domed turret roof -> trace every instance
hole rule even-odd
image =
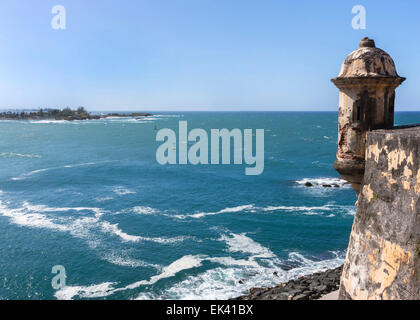
[[[358,49],[350,54],[345,60],[343,64],[338,78],[370,77],[399,77],[393,59],[384,51],[378,48],[376,48],[374,40],[367,38],[363,38]]]

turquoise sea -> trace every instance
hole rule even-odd
[[[335,159],[337,135],[337,113],[251,112],[173,112],[156,114],[148,119],[118,118],[87,121],[0,121],[0,299],[226,299],[246,293],[249,288],[274,285],[301,275],[342,265],[354,215],[356,196],[352,189],[339,180],[332,166]],[[261,176],[245,176],[245,165],[159,165],[155,159],[156,149],[162,143],[154,141],[158,129],[167,128],[177,131],[179,120],[188,121],[188,129],[261,129],[265,129],[265,169]],[[66,271],[66,286],[57,290],[52,288],[52,267],[62,265]],[[420,123],[420,113],[396,113],[396,124]],[[337,183],[341,188],[323,188],[324,183]],[[314,184],[312,188],[304,187],[306,180]]]

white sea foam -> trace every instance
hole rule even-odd
[[[40,169],[36,170],[20,175],[21,176],[11,178],[11,180],[17,181],[26,179],[27,178],[38,173],[44,172],[49,170],[51,170],[47,168],[45,169]]]
[[[130,235],[126,233],[119,228],[118,224],[112,224],[106,221],[101,223],[102,230],[106,233],[109,233],[117,236],[121,238],[125,242],[141,242],[139,241],[153,242],[163,244],[170,244],[184,241],[188,239],[192,239],[192,237],[182,236],[170,238],[168,237],[146,237],[134,235]]]
[[[345,257],[336,253],[332,259],[320,261],[315,261],[305,257],[299,253],[295,252],[290,253],[288,261],[296,263],[299,267],[286,271],[281,269],[281,261],[269,250],[243,234],[231,234],[227,236],[223,236],[219,239],[227,243],[228,251],[245,253],[250,255],[248,260],[229,257],[209,257],[205,255],[188,255],[184,256],[165,267],[155,266],[162,271],[146,280],[141,280],[122,287],[115,287],[116,282],[106,282],[95,285],[66,287],[58,291],[55,296],[59,299],[71,299],[75,297],[84,298],[96,298],[105,297],[121,291],[132,290],[143,286],[152,285],[163,279],[173,277],[180,272],[200,267],[204,261],[220,264],[225,267],[217,267],[195,275],[191,275],[159,294],[153,293],[142,293],[136,298],[141,300],[148,299],[228,299],[245,293],[252,287],[267,287],[324,269],[337,267],[343,263]],[[108,257],[113,263],[125,266],[148,266],[140,262],[112,255]],[[259,263],[254,259],[258,257],[266,257],[265,262],[268,258],[272,263]]]
[[[329,211],[333,210],[333,207],[329,205],[326,205],[322,206],[313,207],[301,206],[269,206],[261,209],[264,211],[294,211],[292,212],[301,211]]]
[[[331,216],[331,212],[352,215],[356,214],[354,206],[340,205],[332,203],[329,203],[321,206],[295,206],[275,205],[264,207],[259,207],[252,204],[244,205],[230,208],[226,208],[219,211],[211,212],[202,212],[190,214],[177,214],[161,213],[156,209],[148,207],[140,207],[137,212],[143,214],[161,214],[161,215],[182,220],[188,219],[195,219],[227,213],[232,213],[245,212],[249,213],[262,212],[292,212],[297,214],[310,215],[318,215],[322,216],[327,214]]]
[[[334,258],[322,261],[314,261],[309,259],[298,253],[294,252],[289,254],[289,260],[297,263],[300,267],[287,271],[282,270],[280,266],[282,261],[269,250],[245,235],[230,234],[229,236],[222,236],[221,240],[226,242],[229,251],[246,253],[252,256],[247,260],[236,260],[229,257],[225,258],[207,258],[206,260],[219,263],[229,268],[224,268],[218,267],[204,272],[195,276],[190,276],[166,290],[163,294],[159,296],[142,293],[137,299],[147,299],[151,298],[158,299],[227,299],[246,293],[251,287],[267,287],[276,285],[280,282],[285,282],[303,275],[308,274],[327,268],[332,268],[337,267],[343,263],[345,257],[339,256],[336,252]],[[271,263],[262,263],[258,264],[254,258],[264,256],[270,259]]]
[[[344,263],[345,256],[343,252],[332,251],[331,253],[335,256],[330,259],[315,261],[305,257],[301,254],[297,252],[291,252],[289,255],[289,261],[295,262],[299,264],[299,267],[287,271],[288,278],[287,280],[293,279],[305,275],[317,272],[322,270],[335,268],[338,267]]]
[[[108,201],[114,199],[111,197],[99,197],[95,198],[95,201],[99,202],[103,202]]]
[[[137,206],[133,208],[132,207],[132,211],[137,214],[146,215],[153,215],[158,213],[159,211],[153,208],[145,206]]]
[[[162,269],[161,273],[151,277],[149,280],[144,280],[138,281],[124,287],[119,288],[115,288],[116,282],[105,282],[100,284],[87,286],[67,286],[55,293],[55,297],[60,300],[70,300],[77,296],[81,298],[99,298],[108,296],[120,291],[130,290],[135,289],[141,286],[153,284],[162,279],[172,277],[181,271],[201,266],[203,257],[201,256],[186,255],[167,266]]]
[[[154,295],[146,293],[141,294],[136,298],[140,300],[159,299],[190,300],[213,300],[228,299],[243,294],[247,289],[251,288],[254,282],[258,287],[262,283],[254,280],[246,283],[239,283],[240,280],[244,279],[246,271],[242,268],[228,268],[217,267],[217,268],[208,270],[195,276],[189,276],[184,280],[176,284],[159,295]]]
[[[140,300],[159,299],[200,300],[204,299],[215,300],[233,298],[247,293],[250,288],[257,287],[271,287],[298,277],[329,268],[334,268],[340,266],[344,261],[343,255],[337,255],[333,258],[321,261],[316,261],[306,258],[300,254],[294,252],[289,255],[289,259],[299,264],[299,267],[286,271],[281,269],[276,263],[266,266],[257,264],[237,266],[233,265],[227,268],[221,267],[217,267],[206,271],[197,275],[192,275],[177,283],[160,294],[146,293],[142,293],[136,298]]]
[[[86,163],[77,164],[69,165],[64,165],[63,168],[72,168],[86,166],[96,165],[96,163],[94,162],[90,162]]]
[[[28,212],[23,208],[8,208],[0,199],[0,214],[10,218],[11,222],[18,225],[27,227],[40,228],[52,229],[53,230],[65,232],[69,231],[69,227],[65,224],[59,223],[50,219],[45,215],[41,213],[35,212]]]
[[[105,254],[104,259],[110,263],[120,266],[136,268],[139,267],[150,267],[161,270],[162,267],[160,265],[148,263],[142,260],[136,259],[130,257],[125,253],[112,252],[112,253]]]
[[[16,157],[25,158],[41,158],[43,157],[37,154],[27,154],[12,152],[4,152],[0,154],[0,157],[7,158],[12,158]]]
[[[122,231],[118,226],[118,224],[112,224],[108,222],[102,222],[101,227],[102,225],[102,230],[107,233],[110,233],[118,236],[119,237],[124,241],[129,242],[137,242],[141,240],[141,237],[139,236],[130,235]]]
[[[170,118],[177,118],[184,117],[184,115],[174,114],[176,115],[163,114],[159,114],[161,115],[152,115],[155,117]]]
[[[123,288],[123,290],[128,289],[134,289],[140,286],[145,285],[149,285],[153,284],[162,279],[172,277],[178,273],[184,270],[190,269],[201,266],[204,257],[199,255],[194,256],[192,255],[186,255],[167,266],[163,268],[161,273],[157,275],[151,277],[150,280],[144,280],[136,282]]]
[[[52,170],[57,170],[65,168],[71,168],[87,166],[95,165],[98,163],[91,162],[87,162],[89,163],[84,163],[68,165],[61,166],[57,167],[45,168],[36,170],[20,175],[21,176],[11,178],[11,180],[17,181],[26,179],[36,174]]]
[[[113,287],[115,283],[110,282],[107,282],[96,285],[86,286],[67,286],[55,292],[55,297],[60,300],[71,300],[73,297],[78,296],[81,298],[95,298],[104,297],[113,294],[115,290]]]
[[[327,215],[327,217],[330,217],[332,213],[331,212],[344,214],[347,215],[355,215],[355,210],[354,206],[350,206],[333,204],[327,204],[322,206],[270,206],[263,208],[262,207],[262,211],[267,212],[273,212],[277,211],[284,212],[291,212],[299,214],[308,215]]]
[[[346,181],[342,179],[336,178],[326,177],[322,177],[320,178],[306,178],[296,181],[297,185],[303,186],[307,183],[311,183],[314,187],[321,187],[324,189],[323,185],[337,185],[342,188],[350,188],[351,185]]]
[[[95,227],[99,219],[104,213],[103,209],[97,208],[78,207],[72,208],[59,208],[49,207],[42,205],[33,205],[27,202],[24,202],[21,207],[13,208],[8,207],[7,204],[0,201],[0,214],[4,216],[9,217],[11,222],[18,225],[27,227],[48,229],[63,232],[68,232],[74,236],[87,237],[89,233],[88,229]],[[66,216],[48,215],[48,213],[66,212],[70,212],[72,211],[80,212],[83,211],[89,211],[95,214],[93,217],[84,217],[75,219],[70,215]]]
[[[27,123],[36,124],[58,124],[67,123],[71,123],[71,121],[61,120],[32,120]]]
[[[122,186],[118,186],[113,189],[113,192],[117,194],[118,196],[122,196],[130,194],[135,194],[136,192],[130,190]]]
[[[226,242],[229,252],[240,252],[253,255],[253,257],[263,257],[267,258],[274,257],[274,254],[268,248],[264,247],[252,239],[247,237],[245,233],[237,234],[232,233],[229,235],[222,235],[219,240]]]
[[[257,267],[259,266],[257,262],[251,258],[247,260],[243,259],[235,259],[231,257],[216,257],[212,258],[208,258],[205,260],[227,266],[248,266]]]
[[[27,211],[42,212],[46,213],[49,212],[65,212],[74,211],[78,212],[83,211],[90,211],[94,212],[96,217],[100,217],[104,214],[104,210],[100,208],[92,207],[50,207],[43,205],[34,205],[29,203],[25,201],[22,206],[23,209]]]
[[[164,244],[171,244],[196,239],[193,237],[186,236],[170,237],[146,237],[128,234],[119,228],[118,224],[113,224],[107,221],[101,221],[101,217],[107,212],[101,208],[79,207],[50,207],[42,205],[33,205],[25,201],[22,206],[17,208],[9,208],[6,203],[0,201],[0,214],[4,216],[9,217],[11,222],[26,227],[41,228],[70,233],[72,236],[88,240],[90,245],[97,243],[102,237],[96,231],[117,236],[124,242],[138,242],[143,241]],[[74,211],[79,212],[87,211],[95,215],[81,216],[63,215],[49,214],[60,212],[65,213]]]
[[[202,212],[193,214],[177,215],[172,215],[170,216],[176,218],[181,219],[192,218],[196,219],[201,218],[207,216],[217,215],[225,213],[236,213],[244,211],[248,211],[256,208],[251,204],[248,205],[244,205],[230,208],[226,208],[216,212]]]

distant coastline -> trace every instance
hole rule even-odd
[[[93,115],[87,111],[86,111],[84,107],[80,107],[75,110],[69,108],[59,109],[40,109],[37,111],[23,111],[17,112],[8,111],[0,113],[0,120],[63,120],[67,121],[82,120],[92,120],[105,118],[112,117],[130,117],[141,118],[153,115],[149,113],[138,112],[130,113],[131,114],[112,113],[101,115]]]

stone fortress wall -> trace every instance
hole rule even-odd
[[[420,127],[380,130],[367,133],[367,151],[364,178],[359,196],[357,211],[351,234],[346,260],[341,279],[339,299],[373,299],[383,300],[392,299],[415,300],[420,299]]]
[[[358,195],[357,210],[353,225],[340,285],[339,299],[414,300],[420,299],[420,126],[402,127],[394,127],[394,111],[395,89],[406,79],[398,76],[393,59],[383,50],[376,48],[374,40],[363,38],[358,49],[349,55],[344,62],[339,76],[331,81],[340,89],[339,128],[337,160],[333,167],[339,172],[342,178],[350,182]]]

